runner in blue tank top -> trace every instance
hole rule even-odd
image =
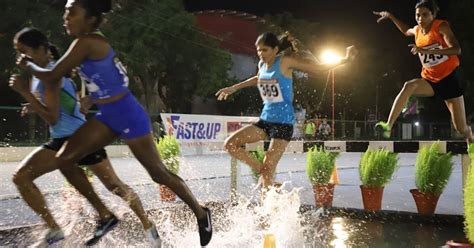
[[[231,155],[247,164],[260,173],[263,188],[266,189],[273,184],[274,179],[273,177],[277,164],[291,139],[293,132],[294,117],[293,100],[293,85],[292,76],[293,70],[312,72],[318,72],[331,69],[338,65],[348,62],[354,58],[356,51],[353,46],[347,48],[346,52],[346,56],[339,64],[333,65],[320,64],[313,61],[296,58],[292,56],[281,55],[280,53],[291,46],[294,47],[292,43],[294,39],[289,35],[284,36],[280,41],[274,33],[264,33],[258,37],[255,44],[258,55],[260,59],[257,75],[235,85],[221,89],[216,94],[218,100],[225,100],[228,96],[241,89],[252,86],[257,86],[264,104],[260,119],[257,123],[242,128],[225,140],[225,148]],[[243,148],[246,144],[268,139],[272,140],[262,164]]]
[[[159,156],[152,133],[150,120],[143,108],[129,91],[127,87],[128,79],[124,68],[115,56],[112,48],[106,38],[102,36],[98,30],[103,18],[103,14],[110,11],[112,7],[111,0],[69,0],[65,6],[64,23],[67,34],[75,38],[66,53],[52,69],[45,69],[28,60],[27,56],[21,55],[16,63],[23,69],[29,72],[44,82],[52,82],[57,81],[76,67],[80,67],[80,75],[88,82],[87,86],[91,94],[92,102],[98,107],[99,112],[94,119],[89,120],[79,128],[63,146],[54,161],[60,168],[70,168],[86,155],[109,144],[120,137],[129,147],[134,155],[144,167],[155,182],[168,186],[192,209],[197,218],[201,245],[205,246],[210,242],[212,235],[212,227],[210,210],[201,206],[183,180],[166,169]],[[102,236],[113,227],[112,221],[98,226],[98,230],[88,244],[94,244]],[[100,200],[95,193],[91,192],[89,197],[93,200],[95,205],[101,205]],[[104,207],[102,215],[112,214]],[[85,186],[78,185],[78,191],[85,192],[80,188]]]
[[[294,125],[293,93],[293,81],[291,77],[287,77],[282,73],[280,67],[281,67],[282,55],[276,56],[273,64],[269,68],[266,63],[261,63],[258,73],[258,79],[257,83],[261,97],[264,102],[264,106],[261,114],[260,119],[267,122]]]
[[[10,81],[11,88],[21,94],[30,103],[23,108],[22,115],[30,111],[35,112],[49,124],[51,140],[40,147],[27,156],[22,162],[19,169],[14,173],[13,180],[24,200],[47,224],[48,229],[40,242],[51,244],[64,238],[64,234],[47,207],[43,196],[34,183],[35,179],[58,168],[56,164],[50,162],[54,159],[56,153],[72,134],[82,125],[86,122],[85,116],[80,112],[80,107],[76,95],[76,88],[71,79],[64,77],[57,83],[53,85],[44,83],[36,77],[32,77],[31,84],[31,92],[28,86],[28,81],[14,74]],[[103,148],[82,158],[78,165],[86,165],[103,183],[108,190],[124,199],[140,219],[152,246],[160,241],[154,224],[149,220],[137,194],[119,179],[112,167]],[[55,59],[59,59],[59,55],[54,46],[50,45],[46,36],[38,30],[33,28],[25,28],[16,34],[13,42],[16,50],[20,53],[27,54],[35,63],[51,68],[55,65],[50,59],[49,51]],[[81,182],[73,179],[79,177],[85,178],[84,172],[76,167],[71,167],[72,172],[65,175],[72,173],[76,176],[69,180],[74,186]],[[102,206],[93,206],[99,210]]]

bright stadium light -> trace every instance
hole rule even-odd
[[[336,70],[332,69],[328,71],[328,81],[330,77],[331,78],[332,84],[332,122],[331,124],[332,128],[331,134],[332,132],[332,140],[334,140],[335,136],[335,75],[335,71]],[[333,51],[328,49],[323,51],[320,58],[321,58],[321,62],[324,64],[335,64],[339,63],[342,59],[342,57],[338,54]]]
[[[321,59],[322,63],[327,64],[335,64],[339,63],[342,59],[342,57],[338,54],[331,50],[324,50],[321,55]]]

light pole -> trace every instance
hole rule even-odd
[[[336,139],[335,138],[335,69],[333,69],[328,72],[331,74],[332,88],[332,123],[331,127],[332,131],[331,132],[332,136],[332,140]]]
[[[331,128],[332,140],[336,139],[335,138],[335,69],[330,69],[332,70],[329,70],[328,74],[331,78],[332,86],[332,121]],[[321,56],[321,61],[326,64],[335,64],[339,63],[342,59],[342,57],[336,53],[330,50],[324,50]]]
[[[375,89],[376,87],[375,98],[375,119],[378,123],[379,120],[378,115],[378,82],[376,82],[376,86]]]

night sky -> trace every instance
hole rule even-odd
[[[408,77],[418,77],[420,69],[418,58],[414,57],[409,51],[407,45],[414,42],[413,37],[404,37],[390,21],[386,21],[380,24],[376,23],[377,17],[372,14],[372,10],[388,10],[410,26],[416,25],[414,17],[416,0],[334,0],[330,1],[312,0],[240,0],[184,0],[186,8],[190,12],[202,10],[220,9],[241,11],[261,16],[268,14],[276,14],[289,11],[294,17],[320,23],[323,28],[325,37],[321,37],[322,42],[331,42],[331,36],[343,36],[346,40],[346,45],[356,44],[363,53],[363,49],[374,49],[380,52],[382,59],[390,59],[383,57],[384,51],[395,48],[402,56],[399,70],[405,70]],[[447,6],[449,0],[438,1],[441,11],[438,17],[444,18]]]
[[[321,23],[324,26],[337,32],[347,32],[351,33],[350,35],[365,33],[369,31],[380,34],[384,27],[379,25],[375,22],[376,18],[372,13],[373,10],[388,10],[407,23],[415,25],[414,14],[416,1],[412,0],[336,0],[329,1],[313,0],[294,0],[290,1],[284,0],[227,0],[223,1],[219,0],[183,0],[188,11],[208,10],[214,9],[237,10],[250,13],[261,16],[268,14],[277,14],[285,11],[292,13],[295,17]],[[441,8],[440,18],[443,18],[443,9],[445,9],[449,0],[437,1]]]
[[[400,18],[408,23],[415,24],[414,15],[414,6],[417,1],[411,0],[334,0],[330,1],[306,0],[294,0],[290,1],[284,0],[260,0],[256,1],[240,0],[228,0],[224,1],[214,0],[183,0],[188,11],[194,11],[210,9],[216,9],[237,10],[254,14],[261,16],[265,14],[277,14],[283,12],[290,12],[296,17],[318,22],[324,26],[337,32],[349,32],[355,34],[369,31],[378,33],[385,28],[378,25],[375,21],[376,19],[371,12],[374,10],[386,10],[390,11]],[[438,2],[442,11],[448,0]],[[441,18],[443,13],[441,12]]]

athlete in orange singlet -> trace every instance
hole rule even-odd
[[[417,78],[406,82],[403,88],[395,99],[387,122],[381,122],[377,123],[376,127],[382,129],[386,138],[390,137],[390,131],[395,121],[407,103],[410,96],[425,97],[430,97],[435,96],[444,100],[451,114],[452,121],[456,130],[464,136],[469,144],[474,140],[471,129],[466,123],[466,119],[463,94],[458,82],[457,69],[459,65],[459,60],[458,56],[461,52],[460,46],[447,21],[443,20],[435,19],[439,9],[434,0],[420,0],[415,7],[416,11],[415,18],[418,24],[411,28],[387,11],[373,12],[376,15],[381,17],[376,21],[379,22],[389,18],[405,36],[415,36],[415,44],[411,45],[411,52],[415,55],[419,56],[422,66],[421,78]]]

